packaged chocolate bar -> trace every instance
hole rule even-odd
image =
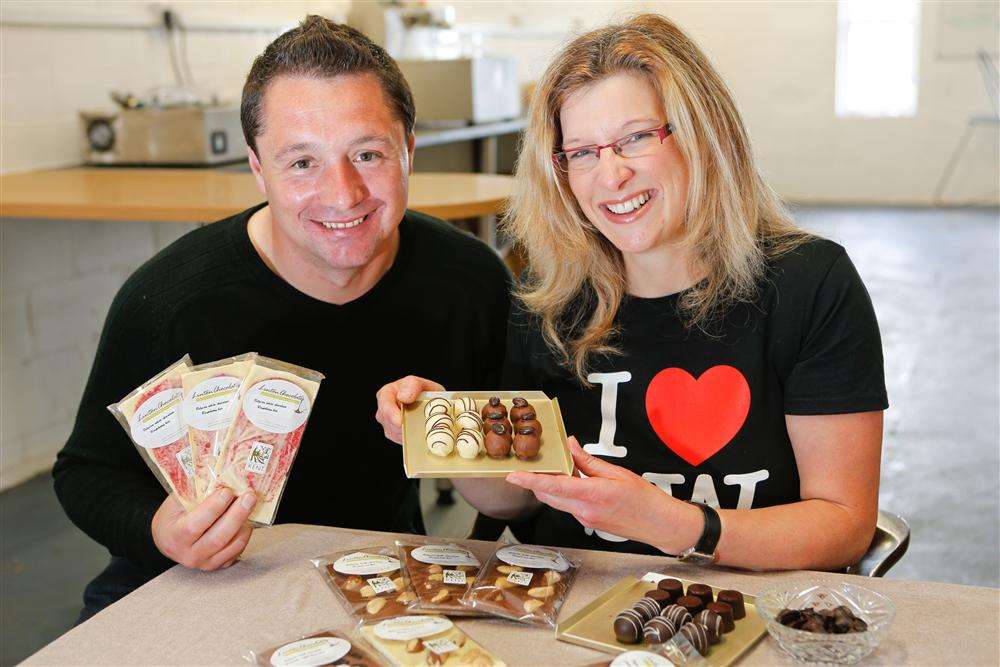
[[[533,625],[555,628],[560,610],[580,565],[558,551],[545,547],[517,544],[502,538],[497,548],[482,568],[475,582],[463,599],[463,603],[475,610]]]
[[[233,410],[240,386],[253,364],[254,352],[195,366],[180,375],[184,397],[182,415],[187,425],[194,470],[194,481],[196,498],[198,502],[204,499],[215,476],[215,465],[226,434],[234,416]]]
[[[350,638],[331,629],[303,636],[291,641],[259,651],[248,650],[242,655],[250,664],[274,667],[321,667],[325,666],[380,667],[383,663],[373,654],[372,650],[356,638]]]
[[[194,482],[194,469],[188,435],[181,408],[183,396],[181,376],[191,365],[190,356],[184,357],[141,385],[119,401],[107,407],[129,435],[141,456],[168,494],[173,493],[185,509],[189,510],[197,504]]]
[[[302,439],[323,375],[319,372],[256,355],[253,365],[241,384],[235,402],[234,415],[221,447],[215,469],[216,477],[209,487],[208,494],[219,486],[226,486],[238,495],[251,488],[258,497],[258,504],[249,516],[250,522],[259,526],[273,524],[288,476]]]
[[[467,548],[458,542],[439,538],[414,538],[396,541],[399,558],[403,565],[405,575],[410,579],[416,598],[408,607],[412,610],[428,613],[434,612],[454,616],[482,615],[461,603],[461,599],[472,586],[480,569],[480,560]]]
[[[408,607],[416,598],[409,580],[403,573],[401,563],[393,546],[373,546],[336,552],[312,559],[313,564],[349,613],[362,622],[402,615],[408,613]]]
[[[701,655],[688,641],[684,635],[678,633],[664,643],[648,645],[640,649],[631,650],[620,653],[612,659],[593,663],[585,667],[702,667],[709,664]]]
[[[454,625],[450,619],[437,615],[415,615],[390,618],[374,623],[366,623],[360,626],[356,633],[375,648],[390,664],[400,667],[414,667],[426,665],[470,665],[478,667],[503,667],[505,663]]]

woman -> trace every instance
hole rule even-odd
[[[875,525],[885,393],[879,332],[867,292],[842,247],[798,230],[762,178],[731,95],[702,52],[673,23],[656,15],[644,15],[577,37],[551,63],[534,93],[507,232],[527,251],[528,265],[510,321],[504,387],[540,389],[558,398],[567,428],[587,442],[568,441],[579,477],[511,473],[504,484],[488,480],[455,480],[460,491],[485,514],[510,517],[538,513],[533,541],[564,546],[680,554],[689,559],[755,569],[835,569],[857,561],[869,545]],[[420,390],[440,387],[418,377],[387,385],[379,394],[379,418],[389,437],[398,440],[399,413],[395,403],[413,401]]]

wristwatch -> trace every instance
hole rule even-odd
[[[701,509],[704,517],[704,526],[701,536],[695,545],[682,552],[678,557],[678,561],[692,563],[698,565],[712,565],[718,560],[717,546],[721,535],[721,520],[716,510],[702,503],[689,502]]]

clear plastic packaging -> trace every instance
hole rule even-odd
[[[373,546],[335,552],[310,560],[347,611],[361,622],[408,614],[408,607],[416,598],[409,580],[404,574],[394,546]]]
[[[216,477],[208,490],[209,494],[219,486],[226,486],[239,495],[251,488],[259,497],[258,503],[248,520],[257,526],[273,524],[289,473],[295,458],[323,376],[318,372],[258,355],[238,391],[233,418],[221,447],[215,470]]]
[[[620,653],[612,659],[591,664],[586,667],[702,667],[709,664],[682,634],[677,633],[669,640],[663,643],[650,645]]]
[[[483,615],[461,603],[461,599],[472,587],[481,567],[480,559],[461,543],[443,538],[422,538],[414,537],[396,541],[398,556],[404,568],[404,572],[411,582],[416,598],[408,607],[412,610],[424,613],[437,613],[453,616]]]
[[[356,633],[372,646],[392,665],[399,667],[414,667],[426,665],[472,665],[478,667],[505,667],[504,662],[457,627],[448,618],[438,615],[415,615],[390,618],[373,623],[366,623],[359,627]]]
[[[579,562],[572,560],[559,551],[544,547],[518,544],[501,537],[496,549],[481,570],[474,583],[463,599],[463,604],[482,612],[537,626],[555,628],[561,607],[572,585],[579,567]]]
[[[256,354],[252,352],[192,367],[181,375],[181,380],[184,397],[182,415],[187,425],[194,470],[194,481],[196,498],[199,503],[204,499],[215,477],[215,465],[225,437],[234,415],[235,400],[242,382],[248,374]]]
[[[118,402],[107,407],[129,435],[141,456],[168,494],[173,493],[185,509],[189,510],[197,504],[195,489],[193,480],[194,470],[186,424],[183,419],[181,406],[183,397],[181,376],[191,365],[190,356],[185,356],[137,388]]]
[[[255,665],[274,667],[316,667],[327,666],[380,667],[383,663],[370,648],[356,638],[351,638],[334,630],[326,630],[299,637],[292,641],[280,645],[257,651],[248,648],[243,654],[244,659]]]

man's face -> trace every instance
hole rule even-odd
[[[274,241],[297,260],[307,262],[319,270],[348,270],[363,267],[388,248],[405,210],[413,147],[412,137],[406,137],[402,123],[393,114],[376,77],[367,74],[317,78],[306,76],[279,76],[265,90],[261,106],[262,132],[257,138],[257,153],[250,152],[250,163],[260,188],[265,194],[272,214]]]

